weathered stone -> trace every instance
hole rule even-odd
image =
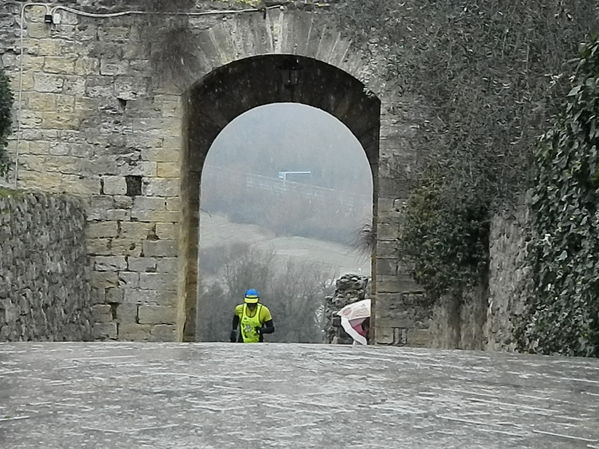
[[[93,259],[93,267],[95,271],[119,271],[123,270],[127,268],[127,262],[125,256],[95,256]]]
[[[116,322],[112,322],[108,323],[95,323],[93,326],[93,334],[95,339],[99,340],[116,339],[117,335],[117,326]]]
[[[87,224],[86,229],[86,236],[91,239],[95,238],[99,238],[116,237],[118,234],[118,223],[115,221],[103,221],[99,222],[91,222]]]
[[[144,240],[153,234],[152,230],[154,226],[150,223],[138,222],[121,222],[121,226],[119,236],[122,238],[133,240]]]
[[[126,183],[124,177],[116,176],[102,176],[103,193],[107,195],[123,195],[127,193],[127,188]]]
[[[98,304],[93,306],[92,307],[92,317],[95,323],[105,323],[112,322],[113,319],[110,305],[104,304]]]
[[[138,311],[139,324],[174,324],[176,319],[176,309],[172,307],[164,306],[140,305]]]
[[[176,274],[174,273],[166,274],[168,273],[155,273],[143,272],[139,274],[139,287],[144,290],[176,290]]]
[[[172,240],[149,240],[143,242],[143,252],[144,256],[149,257],[176,257],[178,252],[176,241]]]
[[[123,271],[119,273],[119,288],[131,288],[135,289],[140,287],[140,273]]]
[[[157,272],[157,259],[152,257],[128,257],[128,270],[138,272]]]

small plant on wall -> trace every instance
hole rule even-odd
[[[10,132],[11,126],[11,113],[13,102],[13,96],[10,87],[8,78],[4,73],[1,67],[0,70],[0,176],[4,176],[8,172],[9,166],[9,161],[6,152],[7,137]]]

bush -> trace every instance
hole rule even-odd
[[[0,67],[0,176],[4,176],[9,171],[9,161],[6,152],[7,137],[10,132],[11,126],[11,113],[13,102],[13,96],[10,87],[8,78]]]

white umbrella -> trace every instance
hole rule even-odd
[[[336,313],[341,317],[341,324],[344,330],[357,342],[364,345],[367,345],[366,330],[363,329],[362,324],[371,314],[371,299],[366,299],[349,304]]]

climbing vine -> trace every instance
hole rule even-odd
[[[478,0],[447,2],[431,0],[405,0],[400,3],[389,0],[347,0],[341,4],[343,27],[360,36],[363,50],[374,58],[378,53],[386,55],[378,64],[378,69],[403,92],[422,99],[429,115],[419,124],[412,142],[421,159],[415,176],[407,181],[412,187],[412,194],[407,203],[400,238],[400,255],[414,270],[414,276],[435,296],[458,291],[483,279],[488,263],[488,227],[491,214],[506,204],[517,199],[527,186],[533,146],[565,91],[564,65],[572,52],[596,22],[597,6],[593,0],[554,1],[538,0]]]
[[[530,206],[532,214],[532,238],[529,254],[529,262],[532,267],[534,288],[521,329],[522,349],[537,352],[599,357],[599,212],[599,39],[595,37],[581,47],[580,54],[562,113],[552,128],[544,134],[535,153],[535,160],[537,169]]]
[[[0,176],[5,175],[9,168],[9,161],[6,152],[7,137],[10,131],[11,125],[11,111],[13,103],[13,96],[9,84],[9,80],[0,67]]]

